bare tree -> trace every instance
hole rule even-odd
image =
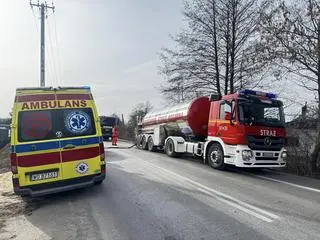
[[[160,89],[162,93],[166,98],[168,100],[171,102],[178,103],[184,102],[185,100],[192,99],[198,96],[199,92],[199,90],[185,84],[184,78],[183,75],[178,74],[180,75],[170,77],[166,84],[161,86]]]
[[[320,116],[319,112],[320,108],[320,21],[320,2],[316,0],[304,0],[297,2],[277,0],[267,9],[262,17],[262,43],[265,47],[263,50],[263,55],[267,61],[272,62],[284,72],[290,75],[293,81],[304,88],[307,92],[314,93],[317,104],[317,115],[318,122],[316,143],[311,158],[311,166],[313,173],[317,168],[317,162],[320,156]]]
[[[152,105],[147,101],[148,102],[138,104],[132,111],[130,115],[129,114],[129,119],[128,121],[126,131],[127,129],[127,138],[131,140],[133,140],[135,137],[135,130],[137,126],[139,121],[149,112],[151,111],[152,107]]]
[[[163,48],[160,57],[163,63],[159,71],[168,78],[168,85],[162,89],[162,93],[166,96],[173,96],[181,94],[182,89],[186,98],[194,98],[194,93],[198,91],[205,93],[216,92],[222,94],[232,93],[243,86],[253,86],[258,83],[262,78],[262,73],[266,68],[266,63],[261,59],[259,54],[261,46],[258,41],[258,29],[261,11],[268,3],[263,0],[194,0],[190,2],[186,0],[184,3],[184,9],[183,14],[188,27],[173,38],[177,47],[175,50]],[[183,78],[183,88],[178,87]]]

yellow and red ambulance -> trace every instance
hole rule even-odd
[[[75,189],[101,183],[105,178],[105,155],[99,117],[91,92],[90,87],[59,87],[57,88],[48,87],[44,88],[17,88],[16,95],[12,113],[11,136],[11,167],[13,175],[13,186],[16,194],[36,196]]]

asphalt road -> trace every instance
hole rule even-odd
[[[212,239],[291,239],[320,239],[320,181],[295,176],[271,171],[249,172],[233,168],[225,171],[218,171],[199,163],[196,159],[189,158],[181,159],[172,159],[161,153],[151,153],[133,148],[131,149],[107,149],[107,158],[108,164],[106,181],[100,186],[85,189],[36,199],[31,202],[34,208],[32,215],[25,217],[32,227],[37,230],[39,239],[104,239],[108,240],[133,239],[141,240]]]

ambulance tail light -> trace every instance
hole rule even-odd
[[[105,153],[101,154],[100,155],[100,160],[103,161],[105,160]]]
[[[102,166],[101,164],[101,172],[102,174],[106,173],[106,167],[104,163]]]
[[[99,145],[99,151],[100,157],[100,161],[105,161],[105,157],[104,144],[102,141]]]
[[[99,145],[100,159],[100,163],[101,173],[104,174],[106,173],[105,155],[104,145],[103,140],[102,143],[101,141]]]
[[[13,174],[17,174],[18,170],[17,169],[17,164],[18,166],[17,162],[17,158],[16,153],[10,153],[11,169],[11,170]]]
[[[19,179],[17,178],[12,178],[13,189],[16,190],[20,188],[20,186]]]

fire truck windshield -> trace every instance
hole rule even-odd
[[[282,102],[275,100],[262,100],[258,99],[250,100],[246,99],[238,100],[238,107],[239,121],[246,124],[253,125],[260,125],[274,127],[285,127],[285,122],[282,104]]]

